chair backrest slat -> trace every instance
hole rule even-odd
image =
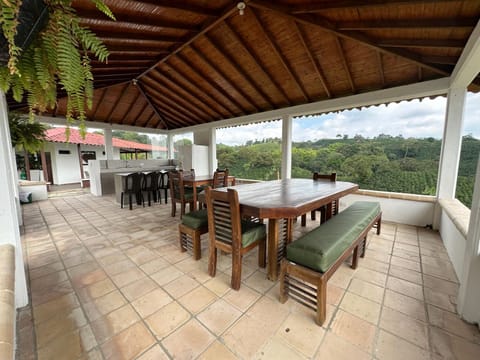
[[[213,188],[226,187],[228,186],[228,179],[229,173],[228,168],[224,169],[225,170],[217,169],[214,173],[213,180],[212,184]]]
[[[313,180],[329,179],[331,182],[335,182],[336,180],[337,174],[334,172],[330,174],[319,174],[318,172],[314,172],[313,175]]]

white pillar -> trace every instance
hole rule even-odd
[[[445,121],[441,152],[437,185],[437,197],[453,199],[455,197],[455,193],[460,156],[462,137],[464,112],[466,95],[466,88],[459,88],[455,89],[451,88],[448,92],[447,99],[446,119]]]
[[[291,115],[284,115],[282,118],[282,153],[281,176],[282,179],[287,179],[291,178],[292,153],[292,125],[293,119]]]
[[[466,242],[463,272],[463,277],[460,281],[460,286],[457,301],[457,309],[460,315],[468,322],[480,324],[480,258],[480,157],[479,157],[476,174],[468,232]]]
[[[210,174],[213,174],[216,169],[217,169],[218,165],[216,153],[217,153],[216,144],[216,131],[215,127],[210,129],[209,146],[209,158]]]
[[[173,159],[175,158],[174,153],[174,143],[173,139],[174,137],[171,133],[167,134],[167,145],[168,153],[167,155],[168,159]]]
[[[114,158],[113,152],[112,133],[112,129],[106,129],[108,128],[104,129],[105,149],[106,156],[107,160],[113,160]]]
[[[28,298],[22,250],[16,206],[15,192],[14,187],[19,185],[13,182],[15,178],[12,172],[12,154],[13,148],[11,142],[8,120],[7,110],[7,106],[4,93],[0,90],[0,190],[0,229],[0,244],[12,244],[15,248],[15,304],[17,308],[28,304]]]

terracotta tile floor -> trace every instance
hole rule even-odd
[[[32,305],[18,311],[18,359],[246,359],[480,359],[480,334],[479,329],[464,322],[454,313],[457,289],[456,278],[438,234],[428,230],[397,224],[383,223],[381,236],[370,234],[367,253],[355,272],[346,265],[338,269],[328,284],[328,317],[323,328],[315,325],[313,312],[291,300],[284,304],[278,302],[278,284],[267,280],[265,271],[256,267],[256,253],[245,257],[242,287],[237,293],[229,288],[231,261],[226,255],[220,255],[216,278],[207,275],[207,255],[204,247],[201,261],[194,261],[189,254],[179,252],[177,227],[179,219],[170,217],[170,204],[122,210],[111,197],[96,198],[87,193],[68,197],[59,197],[23,206],[25,222],[23,240]],[[295,236],[306,230],[295,224]],[[309,221],[307,229],[316,225]]]

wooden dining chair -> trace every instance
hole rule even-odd
[[[241,220],[240,206],[237,191],[230,188],[225,191],[212,190],[209,186],[206,190],[206,194],[208,217],[209,241],[209,262],[208,267],[209,275],[214,277],[216,273],[217,255],[217,248],[226,253],[230,253],[232,257],[232,264],[231,287],[235,290],[239,290],[241,282],[242,262],[243,255],[258,246],[258,264],[261,268],[266,266],[266,228],[264,224],[247,220]]]
[[[338,204],[336,199],[330,203],[312,211],[311,212],[311,220],[316,220],[316,212],[319,211],[320,213],[320,224],[324,223],[328,218],[329,214],[334,215],[338,214]],[[331,182],[335,182],[338,175],[334,172],[330,174],[320,174],[317,172],[313,172],[313,181],[324,180],[330,180]],[[306,214],[303,214],[301,220],[301,226],[306,226]]]
[[[226,168],[222,170],[217,168],[217,169],[214,173],[212,182],[212,186],[213,188],[226,187],[228,186],[228,180],[229,172],[228,168]]]
[[[179,170],[179,171],[169,171],[170,194],[172,207],[171,214],[172,217],[175,217],[176,211],[176,204],[180,203],[181,207],[181,211],[180,218],[185,214],[185,210],[186,204],[189,204],[189,210],[191,211],[193,208],[193,204],[194,200],[193,195],[193,190],[190,188],[185,188],[183,178],[183,171]]]

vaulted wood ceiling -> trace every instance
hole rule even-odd
[[[444,77],[450,75],[473,29],[480,18],[480,0],[357,0],[285,0],[273,1],[255,0],[247,1],[243,16],[239,14],[238,1],[218,0],[169,1],[165,0],[105,0],[118,21],[112,21],[98,11],[89,0],[77,0],[72,2],[82,19],[82,24],[87,26],[103,40],[110,52],[108,64],[93,62],[93,69],[95,90],[93,108],[87,113],[90,121],[170,130],[276,109]],[[65,113],[65,101],[61,99],[51,114],[58,117]],[[19,106],[11,102],[10,108]]]

